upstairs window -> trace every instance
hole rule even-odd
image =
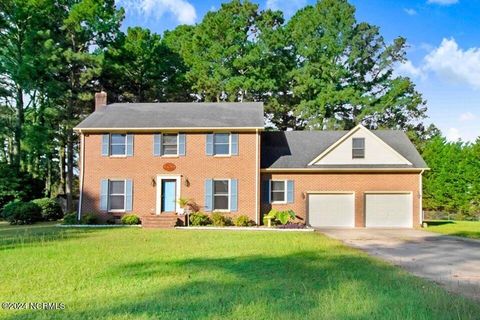
[[[352,158],[355,159],[361,159],[365,158],[365,138],[353,138],[352,141]]]
[[[214,154],[217,155],[229,155],[230,153],[230,134],[226,133],[218,133],[214,134]]]
[[[163,134],[162,137],[162,155],[178,155],[178,134]]]

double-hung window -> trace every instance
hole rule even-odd
[[[352,141],[352,158],[355,159],[361,159],[365,158],[365,138],[353,138]]]
[[[286,184],[286,180],[272,180],[271,182],[271,186],[270,190],[271,190],[270,198],[272,203],[285,203],[286,201],[286,193],[287,189]]]
[[[229,180],[214,180],[213,183],[213,210],[229,210]]]
[[[127,135],[125,134],[111,134],[110,137],[110,155],[113,156],[125,156],[126,154],[126,150],[127,138],[126,140]]]
[[[217,155],[229,155],[230,153],[230,134],[228,133],[215,133],[214,136],[214,154]]]
[[[126,197],[125,180],[109,180],[109,191],[108,195],[109,211],[125,211],[125,201]]]
[[[162,155],[178,155],[178,134],[163,134],[162,137]]]

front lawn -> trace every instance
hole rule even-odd
[[[436,285],[410,275],[398,268],[369,257],[364,253],[347,247],[318,233],[294,233],[132,229],[68,229],[47,226],[32,228],[24,227],[0,228],[1,302],[61,302],[67,306],[64,311],[46,310],[0,311],[0,317],[11,319],[53,318],[78,319],[288,319],[475,319],[480,313],[480,304],[446,292]]]
[[[454,236],[458,236],[476,239],[480,239],[480,221],[456,221],[438,220],[433,221],[428,221],[428,226],[426,230],[429,231],[445,234]]]

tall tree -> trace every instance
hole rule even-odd
[[[5,0],[0,2],[0,99],[1,107],[8,110],[3,111],[1,116],[11,116],[15,119],[11,122],[13,132],[13,139],[9,157],[12,163],[19,169],[23,158],[22,151],[23,128],[25,121],[25,111],[35,102],[39,87],[49,70],[46,63],[51,53],[51,31],[54,27],[56,15],[53,0]]]
[[[64,41],[62,45],[63,52],[62,56],[64,69],[60,72],[65,81],[65,87],[59,104],[63,106],[62,115],[64,116],[60,125],[62,129],[61,139],[66,151],[66,181],[67,207],[69,211],[73,210],[73,186],[75,162],[75,149],[77,138],[73,131],[73,127],[78,123],[81,118],[92,111],[93,92],[96,84],[95,80],[100,76],[104,49],[117,39],[119,32],[120,24],[123,19],[124,13],[123,9],[117,9],[113,0],[69,0],[69,6],[62,28],[64,32]],[[63,161],[60,162],[63,170]]]
[[[393,76],[395,64],[404,61],[406,41],[402,38],[395,39],[392,44],[386,44],[377,27],[364,22],[357,22],[355,18],[355,8],[345,0],[320,0],[313,6],[309,6],[297,12],[288,23],[287,28],[292,38],[298,65],[292,72],[293,82],[293,93],[301,99],[295,112],[308,122],[308,127],[321,129],[334,128],[349,129],[361,122],[372,128],[382,127],[397,128],[405,128],[415,124],[425,116],[424,102],[420,94],[415,90],[414,85],[408,78]]]
[[[101,80],[101,86],[109,93],[109,97],[114,101],[137,102],[180,101],[189,101],[189,87],[185,81],[185,66],[178,54],[173,52],[162,40],[160,36],[140,27],[128,28],[126,35],[124,35],[106,51]]]

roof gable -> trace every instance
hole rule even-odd
[[[408,165],[412,166],[412,163],[376,135],[362,125],[358,125],[343,136],[316,157],[308,164],[309,166],[320,165]],[[352,156],[352,138],[365,138],[365,157],[353,159]]]

